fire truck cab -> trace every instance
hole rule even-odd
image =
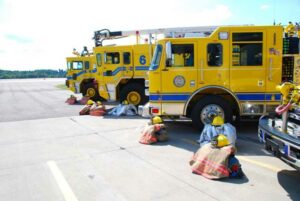
[[[126,100],[130,103],[136,105],[144,104],[148,101],[148,97],[145,94],[145,80],[150,64],[153,50],[154,46],[149,44],[137,44],[139,45],[117,46],[99,46],[94,48],[96,60],[95,76],[94,77],[98,87],[98,91],[101,97],[109,101],[122,101]]]

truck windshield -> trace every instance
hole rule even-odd
[[[75,70],[82,70],[83,68],[83,62],[81,61],[73,61],[72,65],[72,69]]]
[[[155,49],[154,55],[152,60],[151,65],[149,70],[156,70],[158,67],[161,59],[162,51],[162,46],[159,44],[158,44]]]

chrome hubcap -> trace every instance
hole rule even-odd
[[[213,104],[208,104],[210,105],[206,105],[202,110],[200,114],[200,117],[203,124],[210,124],[215,116],[221,116],[223,119],[225,116],[224,111],[219,105]]]

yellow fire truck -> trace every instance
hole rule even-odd
[[[74,48],[73,52],[76,56],[66,58],[67,62],[67,66],[66,85],[69,89],[75,93],[82,93],[84,97],[85,96],[89,96],[94,98],[98,98],[99,96],[97,90],[94,90],[93,74],[95,73],[96,65],[95,57],[93,53],[88,52],[87,48],[85,46],[81,54],[79,54]]]
[[[296,48],[287,55],[283,55],[283,27],[279,26],[225,26],[223,27],[216,27],[213,31],[208,30],[205,37],[183,38],[167,38],[160,40],[156,46],[149,72],[149,80],[146,81],[146,87],[149,87],[148,91],[149,95],[149,111],[151,115],[172,116],[185,116],[191,118],[195,126],[201,129],[205,123],[210,123],[214,116],[219,115],[223,117],[228,123],[241,116],[261,115],[273,110],[280,102],[280,94],[274,88],[283,81],[289,81],[299,79],[300,75],[300,62],[299,49]]]
[[[79,54],[75,57],[68,57],[67,60],[68,65],[66,85],[75,93],[80,93],[95,100],[99,99],[111,101],[121,100],[119,101],[127,100],[128,102],[136,105],[143,104],[148,101],[148,97],[145,94],[144,81],[149,67],[154,46],[149,44],[142,44],[123,46],[102,46],[102,41],[106,39],[114,39],[120,37],[126,37],[123,35],[118,35],[119,32],[111,32],[105,29],[106,30],[96,31],[94,37],[95,41],[94,54],[85,53]]]
[[[116,46],[112,47],[108,46],[104,47],[103,46],[95,47],[94,51],[96,59],[96,72],[94,75],[94,83],[97,84],[99,93],[101,97],[109,101],[122,101],[126,100],[130,103],[137,105],[143,104],[147,102],[148,98],[145,94],[145,82],[146,74],[149,68],[153,49],[153,45],[145,44],[138,44],[140,45],[120,46]]]

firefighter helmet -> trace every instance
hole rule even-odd
[[[230,143],[227,137],[223,134],[220,134],[216,136],[212,139],[211,144],[214,146],[219,148],[229,145]]]
[[[158,116],[156,116],[152,118],[152,123],[155,124],[159,124],[163,122],[161,118]]]
[[[215,116],[211,125],[216,126],[220,126],[224,124],[224,119],[220,116],[216,116],[216,118]]]
[[[87,105],[93,105],[95,102],[91,100],[88,100],[87,103]]]

